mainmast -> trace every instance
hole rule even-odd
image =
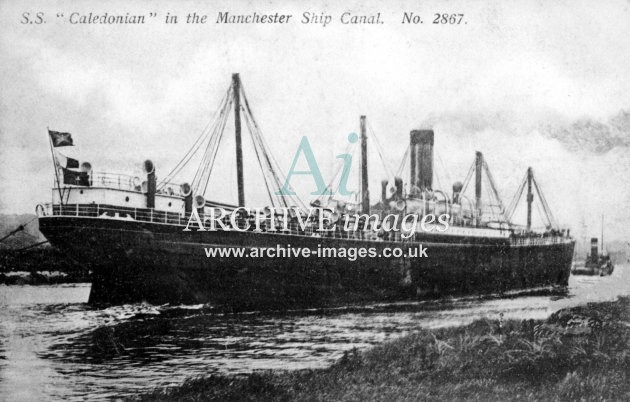
[[[604,214],[602,214],[602,254],[604,254]]]
[[[185,212],[192,211],[192,200],[188,197],[205,196],[214,167],[218,150],[224,137],[224,132],[228,121],[231,117],[232,103],[234,104],[234,121],[237,177],[238,199],[238,207],[245,207],[243,152],[242,136],[249,133],[260,169],[269,200],[274,206],[278,203],[288,207],[288,201],[305,209],[303,202],[295,194],[286,196],[277,194],[273,194],[286,180],[277,162],[274,158],[255,120],[244,89],[238,73],[233,73],[231,82],[222,100],[215,116],[179,163],[168,174],[156,190],[160,190],[182,171],[184,167],[192,161],[195,154],[202,150],[201,162],[198,166],[191,185],[186,184],[182,192],[186,199]],[[244,125],[246,132],[241,133]]]
[[[526,197],[527,204],[527,231],[531,230],[532,216],[532,204],[534,196],[532,191],[533,171],[531,167],[528,167],[527,174],[527,199]]]
[[[368,176],[367,146],[366,125],[366,116],[360,116],[361,146],[361,212],[364,214],[369,214],[370,210],[370,206]]]
[[[482,180],[483,158],[483,154],[477,150],[476,154],[475,165],[475,191],[477,215],[477,223],[478,225],[481,218],[481,213],[482,207],[481,203],[482,191]]]
[[[234,107],[235,129],[236,156],[237,170],[238,200],[238,207],[244,207],[245,203],[244,190],[243,167],[242,138],[241,140],[240,100],[240,82],[239,73],[232,74]]]
[[[533,169],[529,167],[521,183],[505,213],[508,222],[510,222],[513,215],[527,186],[527,194],[526,198],[527,206],[527,223],[526,228],[529,232],[532,227],[532,206],[534,199],[534,195],[533,191],[536,190],[537,197],[539,204],[542,208],[544,214],[541,216],[546,224],[547,229],[558,229],[558,226],[547,202],[535,177],[534,176]]]

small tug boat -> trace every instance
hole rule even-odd
[[[605,252],[603,230],[604,224],[603,226],[604,220],[602,216],[602,248],[601,253],[599,253],[598,246],[598,238],[591,238],[591,252],[587,256],[583,266],[576,265],[572,270],[572,274],[577,275],[592,275],[607,276],[612,274],[615,269],[609,254]]]

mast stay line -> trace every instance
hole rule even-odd
[[[235,120],[235,131],[237,131],[237,159],[242,156],[239,134],[240,125],[240,114],[242,114],[255,151],[257,162],[261,169],[268,198],[272,205],[288,207],[290,202],[303,211],[306,209],[304,204],[296,195],[276,195],[274,187],[279,189],[286,178],[273,155],[254,117],[242,84],[235,73],[231,84],[223,97],[215,114],[191,147],[160,184],[159,189],[161,190],[176,178],[192,160],[199,150],[203,149],[201,160],[193,179],[191,187],[194,194],[205,196],[213,170],[218,152],[232,107],[234,104],[234,113],[239,115]],[[239,188],[243,185],[242,174],[242,168],[237,160],[239,192],[239,206],[244,206],[244,191]]]

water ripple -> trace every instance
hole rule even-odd
[[[134,304],[98,309],[86,304],[90,284],[45,286],[0,286],[0,399],[27,400],[69,399],[73,400],[118,398],[159,387],[178,384],[190,377],[221,373],[242,374],[264,369],[293,369],[326,367],[351,348],[364,348],[420,329],[466,324],[477,318],[497,319],[502,312],[505,319],[543,318],[561,308],[588,302],[614,298],[620,294],[630,294],[630,270],[619,267],[612,277],[571,277],[569,293],[516,295],[504,297],[449,299],[415,302],[377,303],[365,306],[347,306],[331,309],[314,309],[285,312],[253,312],[236,314],[222,313],[209,306],[156,306],[145,304]]]

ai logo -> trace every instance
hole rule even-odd
[[[317,188],[311,195],[332,195],[335,193],[327,188],[307,137],[304,136],[301,141],[292,163],[291,167],[284,184],[280,190],[274,194],[286,196],[296,194],[291,190],[289,182],[294,175],[311,175]],[[335,157],[343,160],[343,168],[337,193],[343,196],[347,196],[353,193],[347,189],[347,183],[349,176],[352,163],[352,154],[340,154]],[[301,154],[303,154],[310,170],[295,170]],[[350,133],[347,140],[351,143],[355,143],[360,139],[356,133]]]

